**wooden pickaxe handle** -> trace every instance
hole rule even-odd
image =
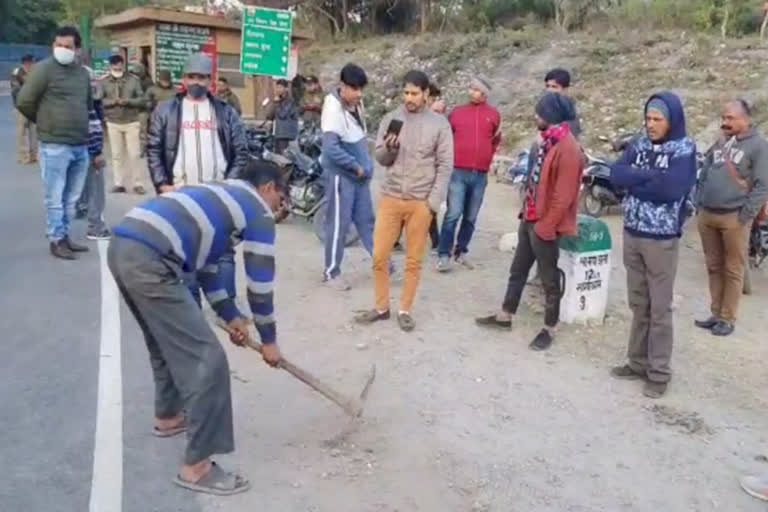
[[[363,408],[362,403],[358,400],[348,398],[321,381],[309,372],[292,363],[283,356],[277,366],[284,370],[311,388],[339,406],[349,415],[353,417],[357,417],[361,415]],[[250,336],[246,337],[246,345],[262,354],[262,344],[252,340]],[[231,330],[228,327],[224,329],[231,334]]]

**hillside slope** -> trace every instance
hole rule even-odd
[[[304,71],[319,74],[324,84],[333,84],[340,68],[347,62],[357,62],[369,72],[371,83],[366,98],[370,117],[375,121],[398,102],[399,80],[408,69],[417,68],[426,71],[442,88],[450,105],[465,101],[465,89],[469,75],[480,72],[489,77],[495,88],[493,100],[503,113],[506,150],[511,151],[526,144],[533,132],[531,118],[536,95],[541,92],[545,72],[556,65],[570,69],[575,77],[572,89],[586,131],[585,142],[588,149],[603,154],[608,148],[604,141],[626,131],[636,130],[642,122],[641,109],[646,98],[655,91],[671,88],[684,98],[690,133],[696,136],[701,146],[707,146],[717,133],[720,101],[727,96],[743,96],[756,105],[758,119],[768,118],[760,108],[768,103],[768,91],[762,65],[768,56],[768,48],[753,39],[721,41],[712,37],[677,32],[576,34],[552,38],[552,32],[539,27],[521,31],[503,31],[462,35],[431,34],[417,37],[394,36],[351,42],[313,45],[301,58]]]

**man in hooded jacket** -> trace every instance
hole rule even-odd
[[[671,376],[670,363],[673,344],[673,325],[672,302],[678,259],[678,248],[684,222],[691,212],[688,206],[691,192],[696,180],[696,143],[687,136],[684,112],[680,99],[672,92],[664,92],[650,97],[645,107],[646,135],[635,140],[612,167],[610,179],[615,186],[625,188],[623,261],[627,272],[628,301],[633,317],[626,365],[613,368],[612,376],[622,379],[646,379],[644,394],[650,398],[659,398],[665,393]]]

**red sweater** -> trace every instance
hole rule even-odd
[[[501,120],[499,112],[493,107],[485,103],[480,104],[468,104],[454,109],[448,118],[454,134],[454,167],[459,169],[476,170],[487,172],[490,168],[492,160],[501,140],[500,124]]]

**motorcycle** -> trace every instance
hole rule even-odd
[[[302,121],[300,132],[299,131],[298,144],[300,149],[303,153],[311,158],[319,158],[322,152],[322,133],[318,123],[303,123]]]
[[[296,145],[292,145],[285,151],[285,155],[292,163],[292,171],[289,179],[290,213],[304,218],[313,223],[313,230],[320,241],[324,243],[328,210],[328,199],[326,195],[326,176],[321,164],[321,152],[316,158],[311,158],[302,151]],[[345,239],[345,246],[350,246],[360,238],[354,226],[350,224]]]
[[[766,205],[753,223],[751,228],[748,249],[748,262],[745,268],[744,283],[743,294],[748,295],[752,294],[751,272],[758,269],[768,257],[768,205]]]
[[[610,178],[611,171],[610,164],[606,161],[585,153],[587,163],[582,178],[581,209],[587,214],[594,217],[599,217],[603,212],[607,208],[621,204],[625,196],[625,191],[616,187],[611,183]]]
[[[248,128],[245,133],[252,158],[271,162],[280,167],[283,178],[288,188],[288,195],[275,216],[275,221],[279,223],[287,218],[290,213],[313,223],[313,230],[320,241],[324,241],[328,206],[328,200],[326,196],[326,179],[321,162],[321,141],[319,137],[308,138],[305,143],[315,148],[317,155],[313,158],[307,155],[300,147],[301,141],[296,141],[290,144],[283,154],[278,154],[273,151],[273,139],[270,134],[258,128]],[[346,247],[354,244],[360,237],[352,224],[348,229],[345,241]]]

